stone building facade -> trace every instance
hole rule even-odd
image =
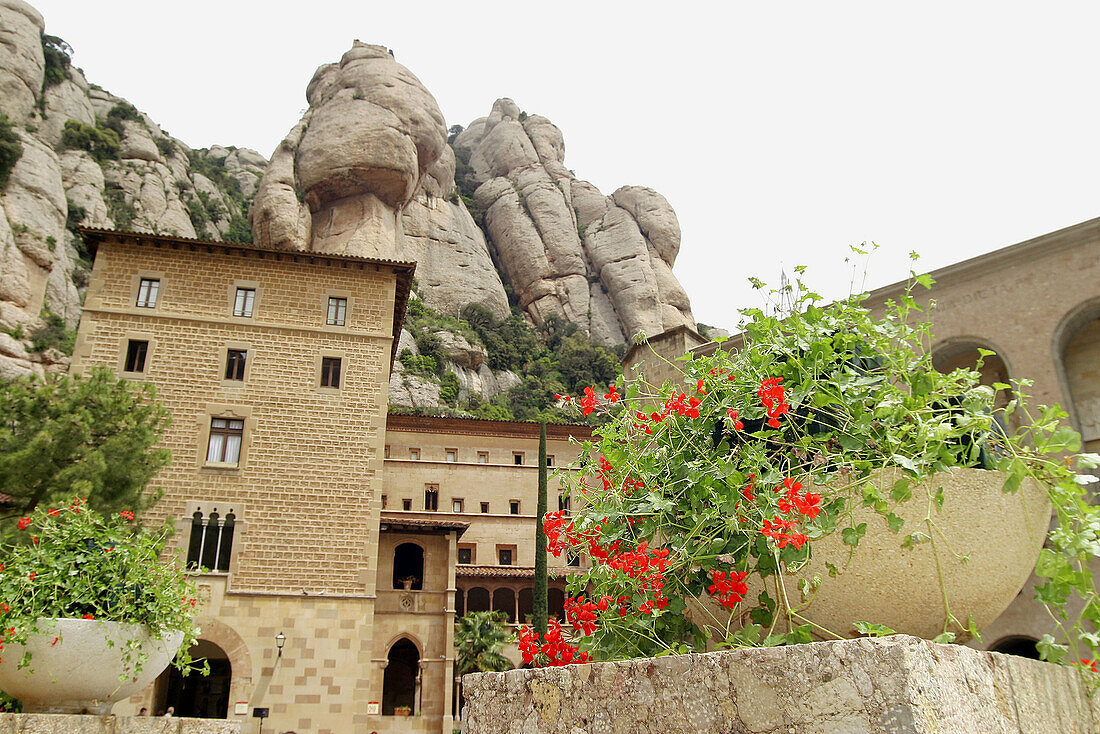
[[[450,733],[454,724],[454,616],[466,609],[498,608],[514,623],[530,605],[537,484],[538,425],[500,422],[388,416],[388,379],[414,267],[409,263],[88,229],[83,234],[95,259],[72,365],[74,373],[105,365],[130,379],[151,382],[174,418],[161,443],[172,451],[172,461],[152,482],[165,493],[146,517],[175,524],[179,552],[199,572],[201,640],[193,653],[211,660],[212,676],[198,679],[167,671],[153,688],[114,708],[119,715],[174,707],[177,714],[240,720],[246,732],[258,729],[253,709],[268,708],[266,729],[335,734],[354,731]],[[587,428],[550,426],[549,454],[562,465],[577,455],[569,436],[588,437]]]
[[[1035,404],[1059,404],[1069,413],[1069,422],[1082,433],[1085,451],[1100,451],[1100,217],[934,271],[932,289],[915,288],[912,296],[928,310],[936,341],[931,346],[934,364],[941,370],[975,366],[980,348],[994,351],[996,356],[986,357],[981,371],[983,383],[1025,378],[1034,381],[1029,390]],[[1034,654],[1034,643],[1053,628],[1046,611],[1032,600],[1033,577],[1005,613],[984,632],[981,648]],[[633,348],[624,359],[624,372],[628,377],[642,374],[652,384],[683,380],[675,360],[684,353],[707,354],[720,347],[714,342],[684,347],[684,335],[661,335]],[[867,304],[876,311],[889,299],[898,299],[907,285],[902,281],[871,292]],[[736,336],[720,346],[735,349],[741,344]]]

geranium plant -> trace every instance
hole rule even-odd
[[[605,410],[610,419],[584,447],[574,471],[558,471],[574,496],[575,513],[548,513],[543,523],[551,553],[582,552],[592,558],[592,569],[571,578],[565,612],[575,648],[566,655],[573,661],[584,651],[605,660],[699,649],[707,642],[690,609],[693,599],[706,598],[732,610],[721,644],[734,646],[806,642],[848,631],[822,629],[800,614],[812,601],[820,578],[804,578],[792,589],[782,573],[806,565],[820,537],[839,535],[853,554],[868,526],[853,519],[856,508],[872,508],[896,535],[899,546],[936,542],[936,506],[942,507],[943,495],[929,494],[927,523],[911,528],[893,511],[910,497],[919,480],[954,467],[980,467],[1004,471],[1005,492],[1016,492],[1024,480],[1036,480],[1048,491],[1058,521],[1039,557],[1037,599],[1047,604],[1062,634],[1045,637],[1038,646],[1046,659],[1091,666],[1100,614],[1089,565],[1099,550],[1100,510],[1089,503],[1086,487],[1100,456],[1068,454],[1080,449],[1080,440],[1058,408],[1026,405],[1027,381],[982,386],[978,371],[963,369],[942,375],[932,365],[930,325],[913,317],[922,311],[910,289],[932,286],[929,276],[918,276],[900,299],[875,317],[859,295],[827,305],[799,283],[784,314],[748,310],[740,345],[682,359],[683,383],[651,387],[639,379],[601,395],[593,391],[562,401],[585,414]],[[975,633],[972,623],[947,611],[940,642]],[[865,635],[890,632],[853,609],[853,625]],[[529,662],[545,652],[528,630],[520,630]],[[900,473],[889,485],[872,479],[885,469]],[[1070,619],[1065,607],[1073,595],[1081,612]],[[560,661],[559,639],[551,647]]]
[[[19,538],[0,551],[0,620],[3,630],[0,640],[0,656],[11,654],[12,646],[25,644],[29,637],[52,629],[46,620],[57,618],[99,620],[146,626],[154,638],[164,637],[177,630],[185,637],[174,664],[182,669],[193,664],[188,651],[196,643],[198,630],[194,623],[197,601],[195,583],[172,558],[162,558],[170,529],[149,530],[138,524],[133,512],[126,511],[106,516],[88,508],[85,500],[79,497],[63,507],[39,509],[18,521]],[[135,641],[123,655],[134,674],[139,673],[147,657]],[[19,667],[34,666],[29,653],[23,652]],[[64,642],[57,636],[52,644]]]

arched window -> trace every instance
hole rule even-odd
[[[564,605],[565,594],[563,590],[556,588],[550,588],[548,591],[548,612],[551,617],[557,618],[561,622],[565,622]]]
[[[415,709],[417,679],[420,666],[420,655],[416,646],[408,638],[401,638],[390,648],[387,658],[387,663],[383,676],[382,715],[394,715],[396,708],[407,707],[412,715],[418,713]]]
[[[533,590],[530,586],[520,590],[518,598],[519,616],[519,621],[526,624],[533,613]]]
[[[422,590],[424,568],[423,549],[414,543],[404,543],[397,546],[394,551],[393,574],[393,588],[398,589],[410,588],[416,590]]]
[[[232,675],[232,668],[226,652],[215,643],[201,639],[189,651],[194,660],[206,660],[210,667],[210,675],[204,676],[195,670],[185,675],[172,665],[158,678],[155,687],[154,712],[162,712],[172,706],[176,716],[185,717],[223,719],[227,717]]]
[[[1100,451],[1100,372],[1096,369],[1100,361],[1100,317],[1079,317],[1065,333],[1063,350],[1061,355],[1062,365],[1072,407],[1071,414],[1075,415],[1084,444],[1083,449],[1087,452]]]
[[[508,623],[515,623],[515,594],[513,590],[505,587],[506,588],[498,588],[493,594],[493,601],[492,610],[506,613]]]
[[[489,593],[485,588],[479,587],[475,587],[468,590],[466,597],[466,612],[483,611],[490,611],[490,597]]]
[[[187,568],[194,570],[200,568],[216,572],[229,572],[235,527],[236,515],[231,507],[223,518],[215,507],[205,516],[201,509],[193,513],[188,547]]]

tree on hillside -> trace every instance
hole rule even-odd
[[[130,383],[101,367],[82,377],[59,375],[44,379],[26,378],[0,381],[0,492],[8,496],[9,513],[0,513],[0,533],[7,531],[14,518],[23,516],[39,505],[69,501],[74,496],[87,497],[89,506],[104,511],[144,509],[158,498],[157,493],[144,491],[152,476],[170,460],[169,450],[154,447],[170,421],[169,412],[155,401],[154,387],[147,383]]]
[[[506,618],[503,612],[495,611],[473,611],[456,620],[455,636],[457,653],[456,660],[456,676],[480,672],[498,672],[512,668],[512,662],[500,652],[510,638],[503,622]]]

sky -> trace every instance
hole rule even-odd
[[[752,275],[772,284],[804,264],[811,288],[829,298],[902,280],[909,273],[909,252],[919,252],[918,270],[931,270],[1100,216],[1100,45],[1095,42],[1100,3],[692,2],[387,2],[324,0],[284,5],[236,0],[163,3],[146,0],[34,0],[50,33],[67,40],[89,80],[128,100],[193,149],[218,144],[253,148],[268,156],[305,110],[305,87],[317,66],[338,60],[354,39],[387,46],[433,92],[450,127],[487,115],[495,98],[512,97],[528,114],[544,114],[564,132],[567,167],[608,194],[622,185],[646,185],[667,197],[681,222],[682,246],[674,271],[690,295],[696,320],[733,330],[739,309],[763,305],[746,280]],[[868,262],[846,263],[851,246],[866,241],[880,246]]]

